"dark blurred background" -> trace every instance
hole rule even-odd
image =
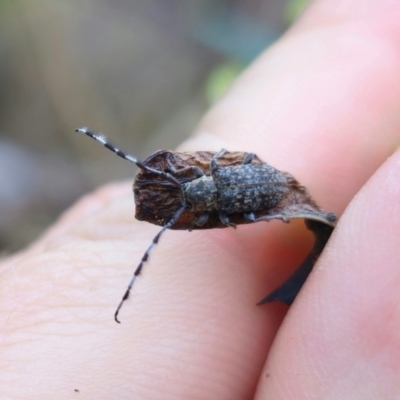
[[[280,36],[307,4],[308,0],[75,0],[64,1],[44,0],[29,1],[16,0],[0,0],[0,251],[7,252],[20,248],[34,239],[67,207],[84,193],[108,181],[133,177],[134,170],[130,164],[108,153],[98,144],[74,132],[74,128],[84,126],[103,133],[122,148],[142,158],[161,148],[173,149],[188,136],[209,106],[221,96],[241,70]]]

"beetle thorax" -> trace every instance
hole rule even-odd
[[[203,176],[183,185],[182,190],[182,199],[184,203],[189,203],[191,206],[193,211],[211,211],[217,209],[217,189],[214,182],[212,176]]]

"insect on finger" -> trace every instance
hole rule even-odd
[[[276,219],[288,222],[292,219],[305,218],[307,228],[313,232],[316,238],[314,247],[309,255],[292,276],[283,285],[261,301],[259,305],[271,301],[279,301],[290,305],[296,297],[328,240],[336,222],[335,214],[324,212],[311,197],[305,187],[299,184],[293,176],[286,172],[280,171],[264,162],[253,153],[231,152],[223,149],[216,153],[204,151],[194,152],[174,152],[161,150],[151,155],[143,162],[113,145],[102,135],[94,133],[86,128],[79,128],[75,130],[89,136],[122,158],[131,162],[139,168],[134,181],[134,190],[137,219],[155,224],[162,227],[144,254],[118,306],[114,316],[116,322],[120,323],[118,315],[124,303],[128,298],[135,282],[146,264],[154,247],[167,229],[177,229],[186,230],[223,228]]]

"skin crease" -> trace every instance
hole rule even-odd
[[[87,398],[116,399],[394,399],[400,397],[400,312],[399,308],[400,154],[393,154],[400,141],[400,4],[388,0],[316,1],[293,28],[242,75],[229,92],[204,118],[193,137],[180,148],[188,150],[230,150],[253,151],[273,166],[288,171],[301,181],[325,210],[344,215],[310,279],[289,312],[280,303],[258,307],[254,304],[280,283],[301,260],[312,241],[300,221],[286,225],[279,222],[204,232],[166,232],[120,313],[121,325],[115,323],[112,316],[136,265],[159,228],[135,220],[130,183],[113,184],[85,197],[62,216],[57,224],[28,249],[2,260],[0,267],[0,388],[2,398],[35,399],[76,398],[75,388]]]

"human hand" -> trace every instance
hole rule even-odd
[[[321,206],[340,215],[347,208],[315,269],[289,312],[281,303],[258,307],[254,305],[288,276],[306,254],[312,238],[300,222],[287,225],[277,222],[220,230],[165,233],[119,316],[122,324],[115,324],[113,314],[137,263],[159,228],[135,220],[130,183],[110,185],[81,200],[42,238],[26,250],[1,261],[0,316],[2,337],[0,386],[3,398],[39,399],[70,398],[80,395],[87,398],[234,399],[251,398],[258,387],[255,399],[326,399],[395,398],[399,396],[399,309],[400,259],[398,248],[400,225],[399,199],[400,154],[392,155],[400,141],[399,4],[385,0],[362,2],[321,0],[274,46],[243,74],[224,99],[207,114],[192,138],[181,147],[187,150],[236,150],[256,152],[266,162],[293,175],[306,186]]]

